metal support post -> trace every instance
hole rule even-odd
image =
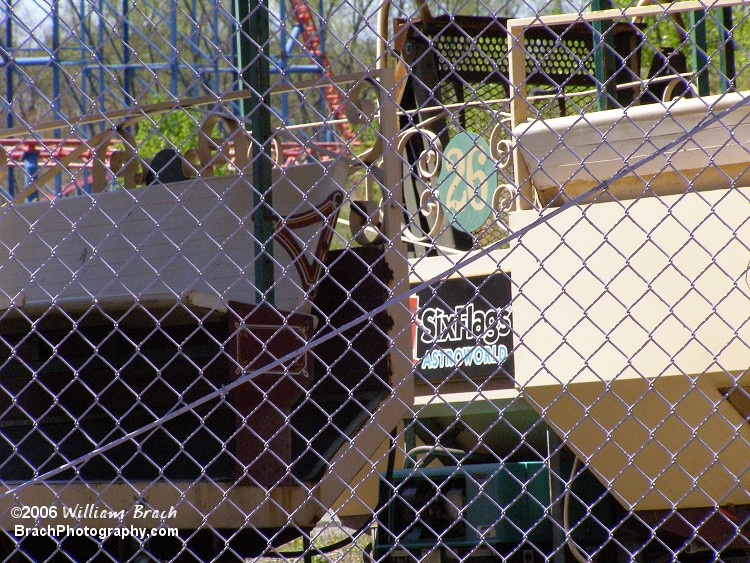
[[[708,70],[708,65],[706,27],[705,17],[706,13],[704,10],[696,10],[688,13],[688,20],[690,28],[689,33],[692,45],[692,52],[691,56],[693,69],[697,77],[698,92],[700,96],[706,96],[710,94],[710,88]]]
[[[720,29],[721,40],[723,44],[720,48],[720,80],[722,93],[734,88],[734,80],[736,75],[735,58],[735,45],[731,33],[733,25],[732,7],[727,7],[719,10],[718,18],[718,22]]]
[[[595,71],[595,75],[597,86],[597,99],[599,110],[611,109],[616,106],[617,93],[616,86],[613,82],[612,78],[615,74],[611,35],[607,33],[613,24],[612,20],[593,21],[593,40]],[[591,9],[598,11],[612,8],[611,0],[593,0]]]
[[[268,94],[270,87],[268,41],[269,25],[267,0],[235,0],[235,14],[238,24],[238,66],[241,78],[240,88],[249,88],[253,94],[241,103],[241,112],[243,119],[250,120],[252,130],[254,203],[255,207],[254,220],[255,254],[255,283],[258,297],[273,305],[274,266],[272,241],[273,231],[271,186],[272,188],[270,146],[268,142],[271,135],[270,115]]]

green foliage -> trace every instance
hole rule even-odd
[[[683,53],[688,61],[688,69],[693,72],[700,71],[691,64],[695,56],[703,50],[696,46],[693,33],[696,29],[690,14],[681,14],[673,18],[665,16],[645,18],[643,24],[646,41],[641,48],[641,66],[643,78],[647,72],[656,51],[661,47],[670,47]],[[750,45],[750,24],[746,8],[740,7],[732,9],[733,23],[728,31],[734,41],[737,75],[735,86],[741,90],[750,87],[750,76],[748,76],[747,67],[750,60],[747,50]],[[720,9],[709,10],[703,22],[706,35],[705,53],[709,60],[707,71],[709,76],[711,93],[718,93],[720,89],[721,53],[724,43],[724,38],[721,30]],[[629,0],[615,0],[616,5],[623,8],[635,5]]]
[[[734,41],[736,62],[737,76],[735,84],[738,90],[745,90],[750,89],[750,12],[744,7],[733,8],[733,22],[732,37]]]
[[[156,115],[153,120],[143,119],[138,123],[136,135],[135,134],[139,155],[143,158],[147,159],[152,157],[161,150],[168,147],[174,147],[183,153],[188,149],[197,147],[198,139],[199,118],[194,112],[177,109],[166,113]]]

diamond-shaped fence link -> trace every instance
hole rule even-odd
[[[0,0],[0,550],[4,561],[360,561],[389,562],[749,561],[750,557],[750,197],[749,26],[747,0],[642,2],[357,1],[214,1]]]

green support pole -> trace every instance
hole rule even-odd
[[[688,19],[690,27],[690,37],[692,45],[692,57],[691,55],[693,69],[697,76],[698,92],[700,96],[706,96],[710,94],[710,88],[708,70],[707,43],[706,34],[705,11],[701,10],[697,10],[688,13]]]
[[[610,80],[614,75],[615,71],[612,53],[611,40],[605,32],[614,24],[611,20],[593,22],[593,44],[598,107],[600,111],[616,107],[616,85]],[[613,8],[611,0],[592,0],[592,10],[597,11]]]
[[[269,16],[267,0],[235,0],[235,16],[238,23],[238,66],[242,80],[240,87],[249,89],[253,94],[241,103],[242,119],[251,123],[253,143],[253,185],[255,189],[254,202],[255,210],[253,219],[255,243],[255,256],[254,273],[258,299],[273,305],[274,268],[272,239],[273,235],[272,186],[270,147],[271,127],[270,104],[268,93],[270,88],[268,43],[269,31]]]

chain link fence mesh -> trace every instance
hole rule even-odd
[[[658,2],[464,1],[218,1],[0,0],[0,516],[4,561],[471,561],[732,561],[750,561],[750,328],[750,197],[748,7],[744,0]]]

